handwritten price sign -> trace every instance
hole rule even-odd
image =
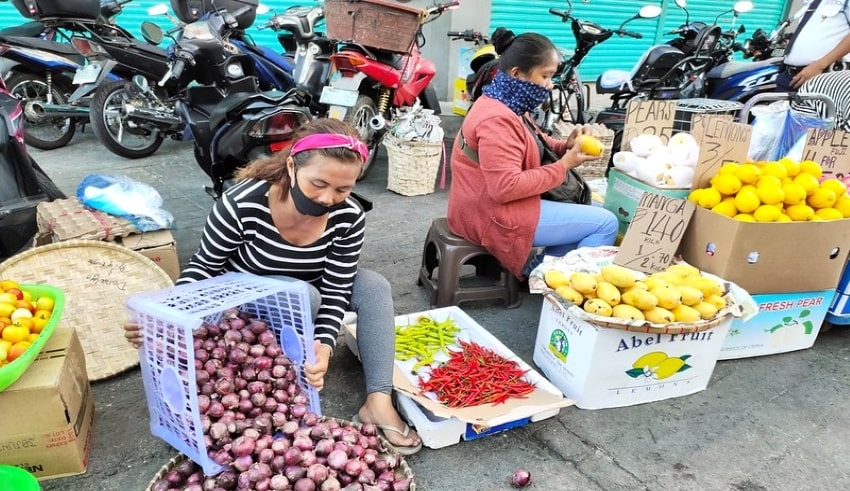
[[[627,144],[631,138],[643,134],[658,135],[665,144],[673,134],[673,128],[676,111],[676,101],[668,100],[664,101],[658,100],[639,101],[634,100],[629,102],[627,111],[623,137],[623,147],[628,148]]]
[[[802,160],[812,160],[820,165],[825,176],[842,178],[847,175],[850,170],[846,164],[842,165],[847,157],[847,148],[850,143],[850,134],[840,130],[822,129],[808,129],[807,138]]]
[[[710,178],[716,174],[723,163],[731,161],[743,163],[746,159],[752,134],[752,127],[748,125],[734,122],[729,115],[715,115],[697,114],[693,116],[691,134],[700,144],[700,152],[693,182],[693,189],[707,186]]]
[[[614,262],[623,266],[649,273],[665,270],[672,262],[694,210],[694,204],[689,201],[646,192],[644,193],[615,258]]]

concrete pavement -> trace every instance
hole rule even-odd
[[[510,489],[510,474],[519,467],[530,469],[535,484],[530,489],[599,491],[616,490],[697,490],[766,491],[844,489],[850,485],[850,329],[837,328],[820,336],[813,348],[792,353],[718,363],[707,390],[689,396],[630,407],[592,411],[567,407],[556,417],[498,434],[436,450],[426,448],[407,459],[415,474],[418,491]],[[93,384],[96,406],[93,445],[87,474],[42,482],[43,491],[143,490],[151,478],[176,452],[148,431],[148,417],[139,369]],[[72,195],[81,179],[89,173],[121,173],[154,186],[163,196],[166,208],[176,217],[175,235],[182,265],[197,245],[204,220],[212,202],[201,188],[209,181],[195,164],[189,143],[167,142],[154,156],[132,162],[108,153],[89,133],[77,135],[67,148],[32,154],[65,192]],[[447,188],[426,196],[404,197],[386,190],[387,166],[383,150],[369,176],[357,186],[359,192],[375,201],[375,209],[369,213],[363,264],[384,274],[392,283],[397,314],[429,310],[428,297],[416,281],[424,237],[432,219],[445,214]],[[530,365],[542,298],[525,292],[521,308],[507,310],[499,303],[464,303],[461,307]],[[362,400],[362,372],[356,358],[342,345],[332,360],[328,384],[322,395],[323,414],[350,419]],[[445,116],[445,126],[450,136],[460,118]]]

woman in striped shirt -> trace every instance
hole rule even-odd
[[[178,280],[178,284],[210,278],[227,271],[234,271],[302,280],[310,284],[315,330],[315,363],[304,367],[309,384],[321,390],[345,311],[352,310],[358,314],[357,342],[366,382],[366,399],[354,419],[375,424],[398,453],[409,455],[421,449],[421,439],[401,419],[391,401],[394,354],[394,312],[390,283],[378,273],[357,267],[364,240],[365,212],[351,193],[369,150],[357,139],[358,133],[348,124],[333,119],[318,119],[296,130],[293,147],[252,163],[240,170],[236,176],[238,183],[222,194],[207,219],[200,245]]]

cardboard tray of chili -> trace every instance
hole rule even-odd
[[[574,401],[565,398],[558,389],[457,306],[396,316],[396,356],[394,383],[399,410],[417,430],[426,446],[438,448],[500,432],[557,415],[561,408],[573,405]],[[348,325],[346,331],[346,343],[356,355],[356,326]]]

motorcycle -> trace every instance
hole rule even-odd
[[[481,33],[473,30],[468,29],[463,31],[451,31],[447,32],[447,36],[453,41],[460,40],[473,43],[474,51],[469,64],[469,74],[466,78],[465,83],[467,96],[470,103],[474,102],[481,94],[485,79],[488,83],[495,75],[495,71],[498,67],[498,55],[495,50],[488,37]]]
[[[542,129],[551,132],[557,120],[581,124],[590,122],[590,117],[587,113],[589,106],[589,86],[582,84],[577,69],[580,63],[593,47],[608,40],[613,36],[641,39],[643,34],[623,29],[626,24],[639,18],[648,19],[658,17],[663,10],[655,5],[645,5],[635,15],[625,20],[617,29],[609,29],[595,23],[578,19],[572,15],[573,6],[571,0],[567,0],[568,8],[566,12],[551,7],[549,13],[561,18],[562,22],[570,22],[576,45],[573,53],[564,55],[553,80],[555,84],[548,106],[544,108],[545,114]]]
[[[213,182],[206,190],[213,198],[217,198],[230,184],[236,170],[256,158],[288,147],[293,130],[310,120],[309,105],[309,94],[300,89],[261,92],[252,57],[237,52],[229,39],[230,34],[239,27],[238,17],[255,8],[247,4],[232,13],[226,10],[211,10],[197,21],[185,25],[170,54],[168,71],[158,84],[164,85],[176,80],[188,79],[199,84],[186,84],[175,102],[176,110],[192,137],[196,162]],[[145,79],[140,77],[136,81],[142,91],[147,90],[144,85]]]
[[[424,108],[432,110],[436,115],[440,113],[439,99],[431,83],[436,73],[435,64],[421,56],[420,48],[425,42],[421,29],[423,25],[436,19],[446,11],[459,7],[460,0],[454,0],[422,10],[402,7],[407,13],[420,19],[414,38],[407,52],[402,52],[379,49],[356,42],[339,41],[331,58],[333,70],[329,83],[321,90],[320,103],[327,105],[329,117],[346,121],[356,127],[362,139],[369,146],[370,158],[364,163],[359,179],[365,178],[375,158],[377,148],[386,130],[392,109],[413,105],[418,99]],[[331,25],[351,25],[350,15],[343,11],[331,13],[326,4],[325,13],[329,38],[345,38],[347,35],[338,36],[331,32]],[[346,16],[342,19],[332,19],[331,15]]]
[[[63,193],[28,153],[24,142],[23,111],[20,101],[9,92],[0,78],[0,184],[0,252],[0,261],[14,255],[30,246],[37,232],[36,209],[38,203],[67,197]]]

